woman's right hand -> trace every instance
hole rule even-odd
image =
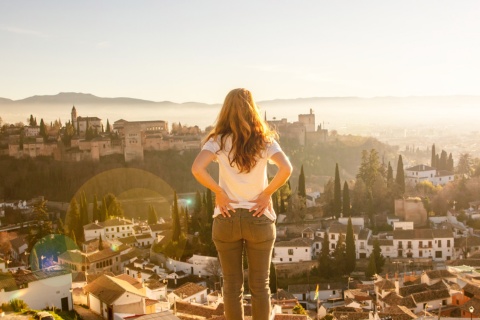
[[[231,217],[229,210],[230,210],[235,213],[235,210],[231,204],[232,203],[238,203],[238,201],[233,200],[229,198],[225,191],[222,189],[215,193],[215,202],[216,207],[220,210],[221,214],[225,217]]]

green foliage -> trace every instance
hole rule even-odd
[[[351,208],[350,197],[349,186],[347,182],[348,181],[345,181],[343,186],[343,190],[342,203],[343,216],[346,217],[351,215]]]
[[[375,258],[374,253],[372,252],[369,257],[369,263],[367,269],[365,273],[366,278],[369,279],[375,275],[376,274],[378,274],[376,267]]]
[[[34,205],[33,213],[34,211],[34,219],[37,223],[35,225],[30,227],[29,235],[27,235],[28,248],[30,251],[38,241],[44,237],[53,233],[52,223],[50,219],[46,205],[47,201],[44,200]]]
[[[36,271],[40,269],[38,256],[35,248],[34,247],[31,251],[30,256],[30,266],[32,271]]]
[[[345,254],[345,258],[346,262],[345,269],[346,273],[349,274],[355,270],[356,264],[356,251],[353,225],[350,217],[348,220],[346,238],[345,244],[346,244]]]
[[[292,313],[295,314],[308,315],[306,311],[301,304],[297,303],[297,305],[292,309]]]
[[[23,310],[28,308],[28,306],[23,300],[19,299],[13,299],[8,302],[2,303],[1,307],[3,311],[10,311],[19,312]]]
[[[342,277],[347,274],[346,269],[346,265],[345,240],[344,235],[340,234],[339,239],[337,242],[336,246],[332,254],[333,266],[334,266],[333,271],[334,276],[338,278]]]
[[[335,171],[334,188],[333,193],[334,191],[333,208],[333,215],[337,218],[339,218],[342,210],[341,191],[341,185],[339,173],[338,162],[335,167]]]
[[[276,269],[274,263],[271,263],[270,266],[269,281],[269,285],[271,293],[276,293],[277,291],[277,278]]]
[[[298,180],[298,195],[300,199],[301,203],[301,207],[304,208],[306,207],[306,183],[304,169],[303,165],[302,163],[301,170]]]
[[[148,216],[148,224],[151,225],[156,224],[158,221],[158,217],[155,209],[153,205],[149,205]]]
[[[319,257],[318,258],[318,268],[319,276],[324,279],[328,279],[331,277],[332,273],[332,260],[330,254],[330,248],[329,237],[328,233],[325,232]]]
[[[399,155],[398,159],[396,177],[395,179],[396,191],[395,197],[398,198],[404,197],[403,196],[405,192],[405,178],[404,171],[403,160],[401,155]]]
[[[176,191],[174,191],[174,196],[172,208],[172,224],[173,222],[172,231],[172,241],[174,242],[178,242],[181,234],[181,229],[179,212],[178,205],[178,200]]]
[[[378,240],[374,240],[373,246],[373,250],[371,255],[373,255],[375,263],[375,267],[376,273],[380,273],[383,271],[383,267],[385,264],[385,259],[382,253],[380,245]]]

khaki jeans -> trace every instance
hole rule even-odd
[[[243,257],[244,247],[248,260],[248,281],[251,294],[252,312],[252,320],[269,320],[271,309],[269,279],[269,275],[272,252],[276,236],[275,223],[265,216],[255,217],[246,209],[238,209],[231,213],[231,218],[218,216],[214,219],[212,237],[216,247],[222,269],[224,284],[224,300],[225,316],[227,320],[244,319],[243,302]]]

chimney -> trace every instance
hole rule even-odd
[[[398,278],[396,278],[395,283],[395,291],[398,295],[399,293],[399,282]]]

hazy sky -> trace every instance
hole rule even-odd
[[[480,1],[405,0],[351,1],[231,1],[219,0],[121,1],[117,0],[91,1],[16,1],[0,0],[0,97],[19,99],[34,95],[54,94],[67,91],[90,93],[104,97],[130,97],[159,101],[168,100],[177,102],[196,101],[210,103],[222,102],[226,92],[235,87],[246,87],[252,90],[257,100],[321,96],[393,96],[458,94],[480,95]]]

